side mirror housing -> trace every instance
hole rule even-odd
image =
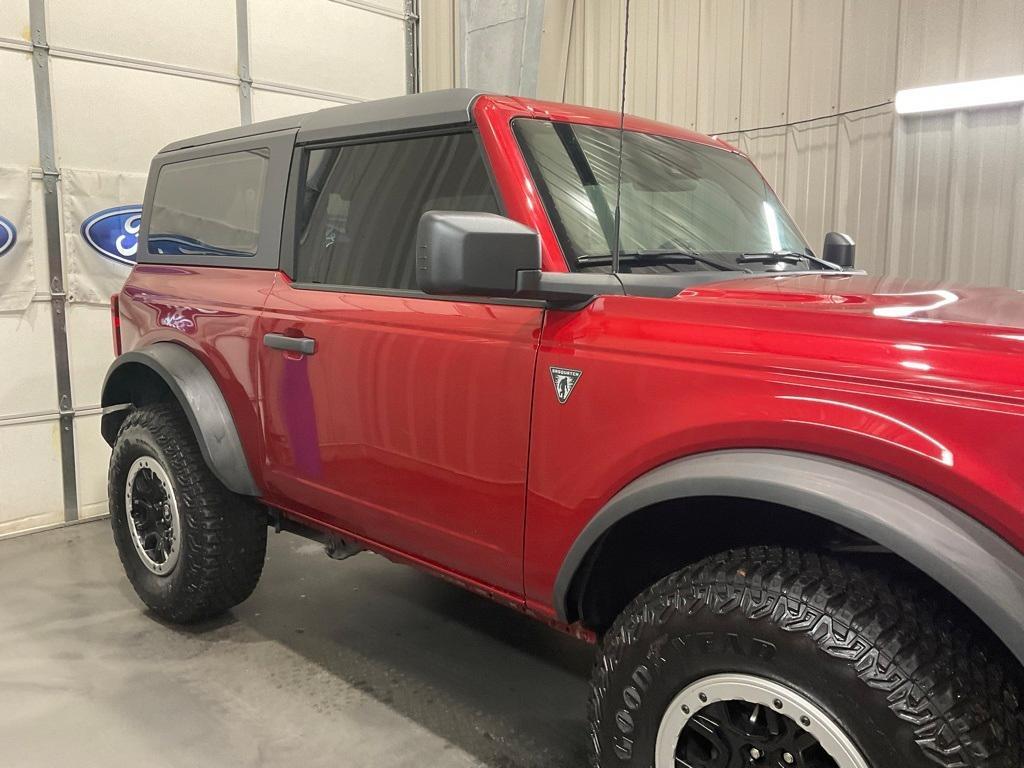
[[[845,269],[853,269],[855,261],[855,242],[846,234],[835,232],[828,232],[825,237],[822,258]]]
[[[541,253],[539,236],[535,231],[515,221],[495,214],[474,212],[429,211],[422,215],[417,229],[416,260],[416,277],[419,288],[429,294],[492,297],[511,297],[517,293],[519,273],[526,270],[539,271],[541,267]]]

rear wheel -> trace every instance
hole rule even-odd
[[[592,765],[655,768],[885,768],[889,767],[1020,768],[1024,728],[1016,664],[943,614],[929,598],[878,573],[809,553],[773,548],[753,548],[719,554],[669,576],[635,599],[607,633],[595,666],[590,704]]]
[[[214,617],[247,598],[255,588],[263,567],[267,534],[266,514],[250,500],[226,490],[205,464],[191,428],[178,407],[169,403],[136,408],[123,422],[111,455],[108,484],[111,524],[120,559],[131,584],[144,603],[158,615],[172,622],[189,623]]]

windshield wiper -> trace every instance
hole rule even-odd
[[[676,249],[650,249],[619,253],[619,261],[638,265],[679,264],[694,264],[698,262],[722,271],[741,271],[751,273],[749,269],[741,268],[709,258],[696,252]],[[580,255],[577,260],[579,264],[589,266],[611,264],[612,258],[611,254],[591,255]]]
[[[758,263],[773,264],[782,262],[789,263],[797,263],[804,261],[820,264],[832,270],[842,270],[839,266],[809,254],[793,251],[769,251],[767,252],[750,252],[741,254],[737,259],[738,263]]]

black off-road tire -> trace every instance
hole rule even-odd
[[[759,676],[788,686],[825,711],[853,742],[871,768],[1021,768],[1024,764],[1024,731],[1019,664],[994,641],[966,628],[972,622],[959,619],[937,600],[891,576],[811,553],[773,547],[732,550],[677,571],[639,595],[623,612],[605,636],[594,668],[589,705],[592,767],[597,768],[650,768],[654,763],[654,746],[662,717],[677,694],[692,683],[726,672]]]
[[[248,598],[256,586],[264,564],[267,535],[267,514],[250,499],[233,493],[224,487],[205,464],[192,429],[181,410],[174,404],[157,404],[134,409],[124,420],[112,451],[108,476],[108,493],[111,524],[120,559],[131,584],[142,601],[161,618],[176,623],[193,623],[213,618]],[[155,459],[169,476],[178,505],[182,532],[178,561],[171,571],[161,576],[148,569],[133,545],[125,503],[126,477],[134,461],[146,455]]]

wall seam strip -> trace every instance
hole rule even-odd
[[[238,83],[238,76],[214,72],[186,66],[157,62],[109,53],[96,53],[63,46],[54,46],[49,48],[49,54],[51,58],[67,59],[109,66],[113,66],[197,79],[228,84]]]
[[[23,40],[22,40],[0,36],[0,48],[25,52],[31,52],[32,48],[32,44]]]
[[[404,10],[406,68],[406,93],[411,94],[420,92],[420,47],[419,36],[420,32],[419,5],[418,0],[405,0]]]
[[[39,149],[44,189],[44,215],[47,231],[46,241],[58,401],[63,496],[65,523],[79,519],[75,451],[75,441],[68,338],[66,322],[67,303],[64,283],[58,189],[59,172],[56,161],[52,101],[49,73],[49,49],[47,37],[45,0],[30,0],[29,7]]]
[[[241,125],[250,125],[253,121],[252,96],[252,82],[250,64],[249,26],[247,0],[236,0],[237,60],[240,113]]]
[[[378,15],[398,20],[405,20],[407,17],[402,12],[364,0],[330,0],[336,3]]]
[[[333,101],[343,104],[355,103],[365,101],[366,98],[297,86],[293,86],[262,80],[253,80],[251,85],[254,89],[293,95],[317,98]]]
[[[108,66],[114,66],[230,85],[237,85],[242,81],[238,75],[217,73],[199,69],[103,53],[93,53],[70,48],[49,47],[49,58],[67,59]],[[366,101],[363,97],[261,80],[251,80],[252,87],[284,94],[319,98],[345,104]],[[21,52],[32,52],[33,46],[29,43],[23,43],[7,38],[0,38],[0,50],[9,50]]]

